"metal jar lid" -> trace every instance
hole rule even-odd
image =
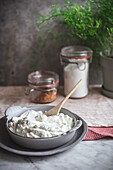
[[[35,71],[37,72],[33,72],[28,75],[28,81],[29,85],[34,86],[41,87],[39,86],[44,87],[50,87],[57,86],[59,82],[59,77],[57,73],[49,71]]]
[[[61,54],[60,52],[61,57],[67,58],[70,59],[84,59],[92,57],[93,52],[90,48],[83,46],[68,46],[66,47],[65,47],[61,49]]]

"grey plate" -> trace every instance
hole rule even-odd
[[[81,118],[78,115],[78,118],[82,120],[83,124],[82,125],[76,132],[73,138],[67,143],[61,146],[54,149],[48,150],[39,151],[37,150],[28,149],[21,147],[13,142],[10,137],[6,129],[5,124],[6,120],[5,120],[6,118],[4,117],[0,119],[0,147],[6,150],[20,155],[35,156],[46,156],[51,155],[65,151],[73,147],[81,141],[85,136],[87,132],[87,125],[85,121]]]

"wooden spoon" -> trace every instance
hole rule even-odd
[[[82,81],[83,80],[80,80],[69,93],[59,104],[48,111],[44,113],[48,116],[51,116],[59,114],[59,112],[62,106],[72,94],[77,88],[80,84]]]

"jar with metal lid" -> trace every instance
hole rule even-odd
[[[93,52],[90,48],[83,46],[68,46],[61,49],[60,58],[61,63],[64,67],[64,95],[67,95],[69,92],[76,84],[80,79],[82,79],[82,83],[80,85],[76,90],[71,96],[71,98],[80,98],[85,97],[88,93],[88,80],[89,64],[92,60],[92,56]]]
[[[47,103],[51,102],[55,100],[57,96],[57,89],[59,82],[59,78],[58,74],[54,73],[55,72],[45,71],[35,71],[37,72],[30,73],[28,76],[29,90],[28,88],[26,93],[30,95],[31,101],[32,101],[36,103]]]

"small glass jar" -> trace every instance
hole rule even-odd
[[[26,93],[30,95],[31,101],[35,102],[36,103],[47,103],[51,102],[55,100],[57,96],[57,87],[59,83],[59,78],[58,74],[54,73],[55,72],[45,71],[35,71],[37,72],[30,73],[28,76],[29,89],[26,90]]]
[[[61,63],[64,67],[64,95],[67,95],[73,87],[77,84],[80,79],[82,79],[82,82],[76,90],[71,96],[71,98],[80,98],[85,97],[88,93],[88,80],[89,64],[92,60],[92,56],[93,52],[90,48],[83,46],[68,46],[61,49],[60,58]]]

